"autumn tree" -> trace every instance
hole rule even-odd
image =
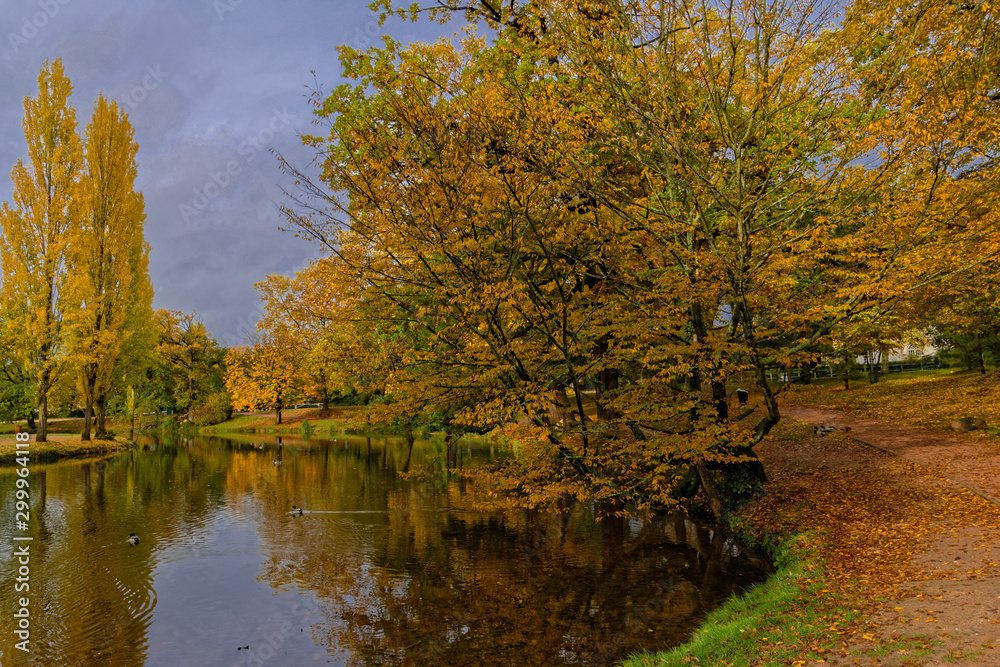
[[[282,411],[300,395],[303,382],[302,373],[303,349],[286,328],[279,326],[272,330],[259,330],[252,335],[248,345],[230,349],[226,357],[225,385],[232,398],[232,403],[236,409],[252,410],[260,408],[274,410],[276,424],[282,424]]]
[[[336,362],[337,354],[330,344],[330,338],[343,324],[336,321],[336,305],[324,279],[326,266],[324,262],[314,262],[293,276],[271,275],[255,285],[262,298],[263,316],[257,328],[267,331],[282,331],[286,340],[300,349],[301,390],[304,396],[317,397],[322,401],[324,410],[328,408],[333,394],[345,388],[344,378]]]
[[[18,354],[33,379],[39,413],[37,441],[46,441],[49,411],[48,399],[54,384],[64,369],[68,344],[67,319],[79,305],[68,298],[68,271],[72,245],[79,237],[88,195],[83,186],[85,167],[81,145],[76,129],[76,114],[69,100],[72,88],[59,59],[44,65],[38,77],[39,89],[37,97],[25,99],[22,126],[28,145],[27,161],[19,160],[12,169],[13,199],[0,208],[2,284],[2,303],[4,318],[13,323],[12,334]]]
[[[97,438],[105,437],[106,401],[115,379],[128,368],[142,367],[137,361],[152,347],[152,289],[148,275],[148,248],[143,235],[144,208],[142,195],[135,190],[137,144],[134,140],[134,131],[124,111],[100,95],[95,103],[92,118],[86,129],[87,211],[78,240],[73,245],[74,294],[82,305],[75,322],[73,357],[79,369],[77,384],[85,411],[82,440],[90,440],[95,403],[97,408]]]
[[[977,270],[950,282],[947,288],[920,300],[914,307],[925,317],[924,323],[933,334],[934,344],[941,348],[955,351],[968,370],[976,370],[981,374],[986,375],[987,360],[992,361],[993,365],[1000,365],[1000,276],[997,272],[997,262],[990,262],[980,266]]]
[[[158,334],[158,341],[155,352],[162,363],[161,378],[173,406],[184,412],[188,421],[194,421],[194,413],[198,405],[223,390],[224,361],[226,353],[209,334],[202,322],[198,320],[196,314],[170,310],[157,310],[155,314]]]
[[[298,232],[327,248],[346,311],[394,331],[405,344],[383,382],[396,410],[410,415],[443,407],[467,425],[523,420],[520,455],[499,468],[492,482],[532,504],[564,495],[673,504],[680,489],[704,488],[715,511],[752,489],[763,473],[752,449],[781,418],[768,367],[814,362],[841,325],[872,314],[997,255],[996,219],[985,203],[996,190],[997,173],[982,140],[994,100],[981,96],[947,97],[958,90],[993,90],[992,48],[974,48],[971,67],[934,34],[958,20],[944,7],[927,23],[902,21],[861,5],[854,23],[843,23],[822,5],[790,2],[714,4],[620,2],[595,5],[555,1],[461,6],[491,29],[491,39],[470,35],[458,47],[448,42],[341,52],[346,76],[354,81],[318,103],[317,115],[328,122],[329,135],[304,138],[323,155],[322,185],[297,172],[304,190],[285,214]],[[750,377],[764,399],[742,411],[729,410],[731,382]],[[882,52],[869,49],[870,19],[897,33]],[[932,52],[957,68],[925,81]],[[968,28],[957,42],[971,48],[983,32]],[[944,117],[928,115],[927,96],[947,110]]]

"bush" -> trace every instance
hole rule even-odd
[[[233,410],[229,395],[224,391],[219,391],[208,395],[204,400],[197,403],[192,410],[192,422],[199,426],[205,426],[217,424],[226,421],[231,417]]]

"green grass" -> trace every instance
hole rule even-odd
[[[697,664],[736,667],[788,665],[796,657],[818,660],[840,644],[838,630],[859,619],[859,613],[846,605],[833,602],[826,596],[827,582],[823,575],[824,566],[806,537],[798,536],[787,540],[775,550],[777,570],[768,580],[755,586],[744,594],[731,598],[710,614],[688,642],[669,651],[652,654],[635,655],[621,663],[622,667],[666,667]]]
[[[67,439],[38,443],[32,440],[27,450],[30,464],[49,462],[65,457],[79,457],[103,455],[114,453],[131,447],[131,443],[102,440],[95,440],[87,442],[83,442],[78,439]],[[0,441],[0,465],[14,465],[19,452],[23,454],[24,448],[18,450],[13,439]]]
[[[930,648],[931,645],[943,645],[942,641],[932,639],[925,635],[906,635],[893,640],[888,640],[867,652],[867,655],[883,658],[896,653],[904,653],[910,657],[928,657],[934,654],[934,649]]]
[[[268,424],[273,424],[273,418],[269,417],[263,417],[256,415],[237,415],[222,423],[204,427],[198,431],[207,434],[229,432],[257,432],[257,428],[266,428]]]
[[[303,432],[303,423],[308,422],[309,428],[309,437],[324,438],[345,433],[345,430],[354,427],[349,418],[361,408],[355,406],[330,407],[328,414],[321,417],[321,409],[309,409],[287,410],[283,412],[283,423],[275,426],[273,414],[265,415],[237,415],[225,422],[211,426],[204,427],[198,432],[208,435],[223,435],[229,433],[245,433],[302,436]]]

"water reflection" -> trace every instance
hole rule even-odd
[[[561,514],[530,512],[490,514],[477,511],[469,488],[445,468],[477,465],[492,456],[489,445],[362,438],[314,443],[254,437],[148,441],[143,448],[104,460],[66,461],[32,470],[31,654],[17,652],[9,631],[0,640],[3,664],[56,665],[287,665],[291,664],[604,665],[641,648],[652,650],[682,642],[705,612],[726,596],[763,577],[760,567],[744,558],[725,535],[677,517],[594,520],[594,508],[578,505]],[[12,545],[14,476],[10,470],[0,470],[1,542]],[[7,548],[0,558],[0,602],[5,613],[15,608],[16,565]],[[438,466],[436,475],[404,482],[398,472],[417,466]],[[125,542],[130,531],[142,538],[138,547]],[[288,512],[293,505],[307,510],[300,516]]]

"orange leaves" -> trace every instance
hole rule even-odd
[[[678,476],[700,462],[731,470],[750,462],[750,448],[779,417],[769,386],[759,379],[763,400],[732,425],[729,401],[733,381],[745,382],[777,364],[810,364],[837,333],[857,338],[884,333],[896,304],[940,278],[989,233],[986,222],[975,232],[947,228],[949,211],[961,207],[969,220],[987,215],[996,177],[958,178],[958,153],[934,164],[944,149],[920,142],[971,144],[962,132],[979,117],[934,88],[926,59],[930,41],[912,47],[890,35],[900,17],[867,4],[852,9],[853,25],[835,25],[835,17],[791,1],[766,7],[740,2],[724,13],[711,6],[632,1],[592,11],[576,3],[548,0],[505,8],[490,34],[430,45],[389,43],[362,53],[345,49],[342,62],[351,84],[340,87],[317,111],[331,126],[322,149],[322,183],[305,182],[301,207],[285,209],[292,224],[332,253],[312,280],[273,280],[262,288],[269,303],[286,304],[280,318],[309,323],[346,382],[384,396],[378,410],[386,419],[434,420],[446,427],[488,428],[523,419],[532,425],[521,443],[521,465],[496,473],[527,498],[543,497],[545,484],[566,493],[675,502],[668,490]],[[907,84],[889,91],[883,70],[897,73]],[[922,108],[912,94],[916,86],[932,97]],[[905,114],[926,111],[918,123]]]
[[[278,326],[275,330],[259,332],[251,337],[251,346],[231,349],[227,354],[225,384],[232,398],[233,405],[238,409],[275,409],[279,411],[297,397],[302,386],[302,363],[305,352],[290,335],[288,331]]]
[[[818,387],[799,389],[789,397],[789,403],[797,404],[817,405],[866,413],[878,419],[934,429],[946,429],[957,417],[970,416],[984,418],[989,426],[1000,424],[1000,393],[996,375],[959,375],[951,371],[938,371],[927,375],[893,377],[874,384],[866,384],[847,392],[836,392]]]

